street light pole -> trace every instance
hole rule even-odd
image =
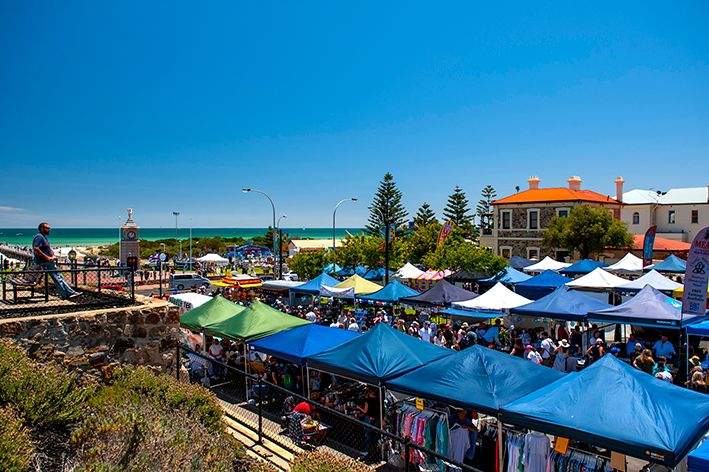
[[[272,220],[273,240],[272,242],[274,250],[276,249],[276,210],[274,202],[268,194],[258,189],[246,188],[241,189],[244,193],[248,193],[252,192],[259,193],[265,196],[269,201],[272,207]],[[275,263],[274,265],[274,273],[275,271]],[[281,276],[279,273],[279,280]],[[280,260],[280,253],[279,258]]]
[[[334,209],[333,214],[333,224],[332,243],[332,248],[333,252],[335,250],[336,234],[336,214],[337,210],[342,203],[349,201],[353,202],[357,202],[358,198],[352,197],[350,198],[344,199],[338,202]]]
[[[282,258],[282,231],[280,225],[281,219],[287,218],[287,214],[283,214],[283,215],[279,217],[276,224],[277,228],[278,242],[278,253],[279,279],[282,278],[283,263]]]
[[[190,226],[189,229],[189,266],[191,272],[193,268],[192,257],[193,259],[192,242],[192,218],[190,218],[189,221]]]
[[[182,256],[182,242],[179,238],[178,227],[178,218],[181,212],[173,211],[173,215],[175,216],[175,221],[176,239],[178,239],[179,243],[179,252],[181,258]]]

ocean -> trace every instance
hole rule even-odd
[[[117,242],[119,235],[118,228],[52,228],[49,238],[52,245],[57,247],[72,246],[99,246],[111,244]],[[241,237],[247,240],[265,233],[268,228],[192,228],[192,238],[220,236],[226,238]],[[37,228],[30,228],[20,229],[16,228],[4,229],[0,228],[0,241],[11,244],[30,245],[34,236],[37,232]],[[332,228],[283,228],[283,232],[292,238],[332,239]],[[140,228],[140,239],[147,240],[155,240],[176,238],[175,228]],[[346,237],[347,232],[354,233],[362,232],[363,228],[336,228],[336,238]],[[189,228],[179,228],[178,234],[180,239],[189,239]]]

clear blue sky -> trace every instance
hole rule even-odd
[[[137,221],[144,227],[171,226],[175,209],[196,226],[267,226],[271,210],[263,196],[241,194],[241,187],[258,187],[272,194],[280,213],[288,213],[287,227],[328,227],[335,202],[352,194],[361,202],[339,208],[339,226],[363,226],[375,187],[386,171],[393,171],[411,214],[426,200],[439,213],[455,184],[462,186],[474,204],[483,186],[491,183],[502,197],[535,173],[545,186],[561,186],[573,173],[583,177],[583,187],[613,195],[615,176],[623,175],[627,189],[707,185],[709,181],[709,2],[472,2],[449,3],[413,2],[15,2],[0,3],[0,226],[26,227],[46,219],[56,227],[113,227],[126,207],[135,207]]]

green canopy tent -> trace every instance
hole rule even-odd
[[[226,299],[220,295],[216,295],[212,300],[184,313],[180,317],[180,326],[195,332],[201,332],[205,327],[222,321],[240,313],[247,308],[236,304]]]
[[[310,323],[309,321],[286,314],[269,306],[258,299],[236,316],[229,317],[206,327],[205,331],[210,334],[248,343],[257,339]]]

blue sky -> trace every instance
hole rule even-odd
[[[623,175],[627,189],[702,186],[709,183],[709,2],[467,2],[453,3],[409,2],[82,2],[1,2],[0,7],[0,199],[0,227],[27,227],[47,219],[56,227],[111,227],[130,205],[142,227],[173,225],[172,210],[178,210],[196,226],[262,227],[270,223],[270,208],[263,196],[242,194],[241,187],[257,187],[271,194],[290,227],[330,226],[333,205],[342,198],[356,195],[361,201],[338,210],[338,226],[362,226],[376,185],[387,170],[394,174],[411,214],[426,200],[439,213],[454,185],[460,185],[475,203],[483,186],[492,183],[501,197],[513,192],[516,184],[524,188],[530,174],[540,175],[543,186],[562,186],[570,175],[581,175],[584,187],[613,195],[615,176]]]

